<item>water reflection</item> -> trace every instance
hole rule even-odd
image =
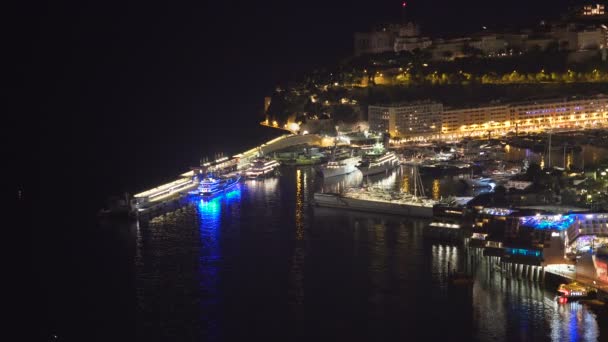
[[[421,189],[415,189],[414,179],[414,168],[409,166],[402,166],[389,172],[376,175],[363,177],[359,171],[354,172],[348,175],[334,177],[323,179],[323,184],[320,191],[327,192],[339,193],[347,188],[358,187],[362,185],[368,185],[385,189],[389,189],[413,194],[415,190],[419,193]],[[489,188],[467,188],[461,180],[471,176],[468,174],[461,174],[459,175],[447,175],[440,177],[425,175],[421,175],[422,183],[424,189],[424,193],[437,200],[447,196],[474,196],[489,191]]]
[[[608,158],[608,150],[604,148],[588,145],[582,145],[580,150],[572,149],[572,145],[565,148],[555,145],[550,154],[551,164],[554,166],[567,166],[571,165],[582,166],[594,166],[601,160]],[[544,165],[548,163],[549,159],[545,152],[539,153],[535,152],[530,149],[524,149],[505,145],[505,161],[514,162],[518,163],[524,160]]]
[[[361,172],[357,170],[357,171],[351,173],[346,175],[325,178],[321,181],[323,182],[322,189],[323,192],[334,193],[339,193],[343,191],[348,188],[357,187],[361,185],[363,180],[363,176]]]
[[[577,303],[558,305],[550,292],[532,282],[507,278],[493,271],[487,260],[458,246],[434,243],[424,240],[422,233],[428,221],[309,206],[312,192],[328,185],[306,168],[291,168],[280,178],[245,182],[237,191],[209,200],[197,200],[184,208],[160,217],[137,231],[138,301],[143,317],[140,326],[142,340],[210,340],[219,337],[228,340],[313,340],[335,335],[345,340],[482,340],[581,340],[598,338],[601,325],[597,323],[593,313]],[[446,283],[448,268],[473,270],[476,281],[471,292],[454,292]],[[434,197],[438,187],[440,195],[460,183],[457,177],[422,179]],[[410,170],[406,168],[393,172],[395,187],[402,187]]]
[[[440,181],[439,179],[435,179],[433,180],[432,191],[432,198],[436,200],[439,200],[440,196]]]
[[[240,215],[240,208],[239,203],[241,199],[241,184],[228,192],[209,199],[197,199],[197,211],[199,222],[200,240],[199,273],[199,282],[201,294],[200,304],[201,308],[201,320],[207,336],[218,337],[219,332],[221,299],[219,274],[223,265],[222,251],[220,242],[223,229],[229,229],[223,221],[223,217],[230,218],[224,221],[238,220]]]
[[[478,250],[468,250],[462,247],[439,244],[433,244],[431,248],[432,266],[432,274],[434,281],[442,287],[446,286],[447,273],[448,267],[474,273],[475,281],[470,298],[466,299],[474,309],[468,317],[459,317],[460,322],[473,322],[476,336],[480,340],[543,340],[550,339],[556,341],[579,341],[596,340],[600,334],[595,314],[578,302],[572,302],[564,305],[557,302],[553,293],[544,289],[537,283],[521,279],[508,278],[494,269],[495,263],[487,257],[482,256]],[[462,315],[469,315],[462,308],[455,311]],[[452,301],[452,294],[447,292],[448,301]],[[460,300],[467,296],[459,292]],[[459,300],[458,305],[463,306],[463,302]]]
[[[302,172],[299,168],[296,172],[296,196],[295,201],[296,203],[295,214],[296,236],[296,240],[302,240],[304,236],[304,224],[303,220],[304,210],[304,195],[306,188],[306,174]]]

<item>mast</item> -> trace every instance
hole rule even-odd
[[[566,149],[567,143],[564,144],[563,157],[563,167],[565,171],[567,167],[566,164]]]
[[[549,130],[548,143],[547,160],[547,167],[550,168],[551,166],[551,130]]]
[[[412,170],[414,182],[414,197],[416,197],[417,193],[417,179],[416,170],[416,166],[414,166],[414,168]]]

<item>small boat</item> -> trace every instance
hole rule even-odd
[[[356,167],[361,171],[364,176],[379,174],[393,169],[399,166],[400,162],[393,152],[386,152],[374,151],[363,156],[362,159]]]
[[[245,172],[245,177],[248,179],[252,179],[263,178],[276,175],[277,173],[277,169],[280,165],[279,161],[266,157],[260,157],[262,158],[257,158],[252,161],[250,166]]]
[[[239,174],[228,176],[215,177],[211,175],[206,176],[200,183],[197,189],[189,192],[190,194],[203,196],[206,197],[210,197],[222,192],[228,190],[232,188],[238,184],[241,178]]]
[[[574,299],[581,299],[588,298],[592,295],[596,294],[597,290],[591,287],[586,286],[576,282],[573,282],[568,284],[560,284],[557,290],[561,297],[567,298],[571,300]]]
[[[462,180],[468,187],[475,188],[491,188],[495,186],[496,185],[495,181],[491,178],[481,177],[475,177],[467,179],[462,179]]]

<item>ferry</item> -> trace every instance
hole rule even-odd
[[[245,172],[245,177],[248,179],[254,179],[267,177],[276,175],[278,171],[278,167],[281,166],[279,162],[273,159],[265,157],[257,158],[252,161],[249,168]]]
[[[400,165],[400,161],[393,152],[381,152],[375,151],[373,152],[367,153],[356,167],[361,171],[364,176],[379,174],[395,168]]]
[[[361,160],[361,156],[356,156],[329,162],[325,165],[320,167],[319,171],[323,176],[324,178],[328,178],[343,175],[349,174],[357,170],[357,166]]]
[[[234,174],[236,175],[228,176],[214,177],[213,175],[209,175],[202,180],[199,185],[198,189],[190,192],[190,194],[198,195],[206,197],[210,197],[227,190],[232,188],[238,184],[241,178],[240,174]]]
[[[314,193],[314,202],[317,206],[322,207],[340,208],[379,213],[416,217],[429,218],[433,217],[433,207],[437,201],[402,193],[393,192],[380,189],[372,189],[362,188],[360,189],[349,189],[340,194],[334,193]]]

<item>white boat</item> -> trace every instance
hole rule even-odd
[[[250,167],[245,171],[245,177],[248,179],[253,179],[262,178],[275,175],[278,167],[281,166],[279,162],[273,159],[269,158],[256,158],[250,163]]]
[[[393,152],[379,152],[375,151],[367,154],[363,157],[361,161],[357,166],[364,176],[372,175],[382,173],[395,168],[400,165],[399,160]]]
[[[356,156],[334,161],[331,161],[324,165],[319,168],[319,172],[323,175],[324,178],[328,178],[343,175],[349,174],[357,170],[357,165],[361,160],[361,156]]]
[[[189,192],[189,194],[194,195],[199,195],[205,197],[211,197],[215,195],[230,189],[238,184],[241,178],[240,174],[233,174],[235,175],[217,177],[210,175],[206,176],[200,183],[198,189]]]
[[[406,196],[394,196],[396,193],[378,193],[365,189],[361,189],[353,191],[348,191],[342,194],[330,193],[314,193],[314,202],[317,206],[324,207],[349,209],[377,213],[416,217],[429,218],[433,217],[433,206],[437,201],[408,195]]]
[[[490,188],[495,186],[496,185],[495,181],[491,178],[479,177],[472,177],[474,178],[463,179],[462,181],[466,183],[468,187],[475,188],[482,188],[488,187]]]

